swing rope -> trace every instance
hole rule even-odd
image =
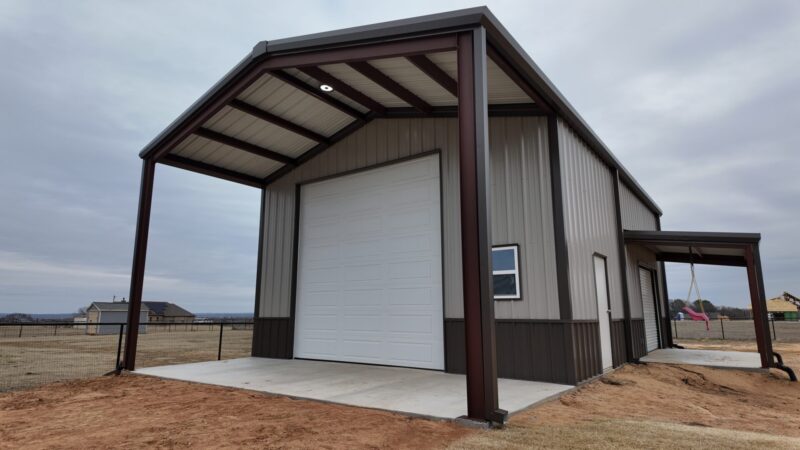
[[[686,299],[687,305],[691,307],[692,303],[690,302],[693,287],[697,295],[697,302],[699,305],[700,312],[707,317],[707,316],[704,310],[704,306],[698,283],[697,282],[694,265],[693,258],[693,250],[690,245],[689,250],[690,253],[689,258],[691,277],[689,288]],[[709,324],[706,320],[706,324],[707,332],[709,329]]]

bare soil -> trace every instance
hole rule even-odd
[[[542,406],[516,414],[505,429],[484,431],[464,428],[451,422],[412,418],[392,413],[274,396],[241,390],[135,376],[106,377],[48,385],[29,390],[0,394],[0,448],[219,447],[302,448],[588,448],[800,448],[800,385],[788,381],[782,372],[752,372],[696,367],[698,366],[629,365]],[[800,361],[800,344],[775,344],[787,361]],[[731,351],[731,342],[697,344],[722,346]]]

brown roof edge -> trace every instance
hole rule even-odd
[[[611,152],[560,92],[486,6],[472,8],[380,23],[257,43],[247,56],[146,146],[140,153],[140,157],[149,158],[166,141],[177,132],[181,125],[210,103],[226,88],[242,76],[256,62],[268,55],[308,52],[315,50],[358,45],[378,41],[398,40],[418,36],[448,33],[483,25],[487,31],[487,39],[492,47],[512,64],[536,90],[542,93],[545,100],[608,165],[619,170],[621,179],[650,210],[658,216],[662,215],[661,209],[636,181],[630,173]]]

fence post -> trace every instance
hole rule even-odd
[[[54,336],[58,335],[57,334],[57,331],[58,325],[54,325]]]
[[[224,322],[220,322],[219,342],[218,349],[218,360],[222,360],[221,359],[222,342],[223,336]]]
[[[24,326],[20,325],[19,330],[19,336],[17,337],[21,338],[22,334],[23,327]]]
[[[773,336],[773,340],[777,340],[776,333],[775,325],[775,321],[774,316],[771,320],[772,324]]]
[[[672,319],[673,323],[673,327],[672,327],[674,331],[674,338],[676,338],[678,337],[677,330],[677,323],[676,319]]]
[[[720,316],[720,323],[722,336],[722,340],[725,340],[724,323],[722,318]]]
[[[121,347],[123,335],[124,328],[125,324],[120,324],[119,327],[118,344],[116,358],[116,362],[115,369],[118,374],[120,373],[121,369],[120,363],[121,353]]]

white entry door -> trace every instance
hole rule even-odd
[[[435,369],[444,369],[444,351],[439,162],[437,154],[306,185],[301,188],[300,200],[296,308],[295,356],[302,358],[343,361]]]
[[[610,317],[611,311],[608,293],[607,276],[607,262],[605,258],[596,254],[594,257],[594,268],[599,327],[601,354],[601,358],[603,370],[609,369],[613,367]]]
[[[646,347],[648,352],[658,349],[659,345],[659,340],[657,318],[657,313],[655,299],[655,290],[653,284],[653,274],[650,270],[639,267],[639,275],[643,312],[646,342]]]

